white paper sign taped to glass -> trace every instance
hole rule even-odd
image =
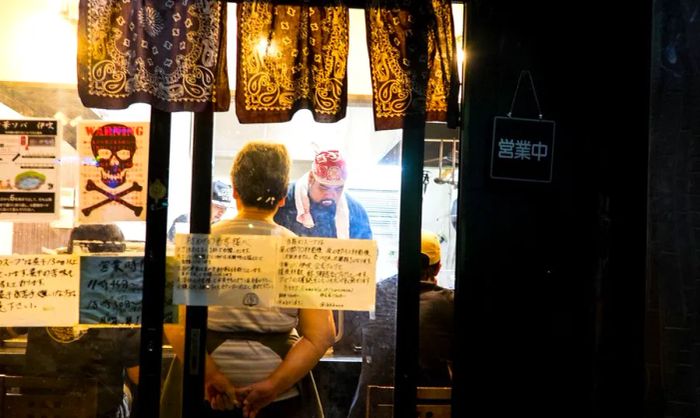
[[[373,310],[375,299],[375,280],[377,249],[375,240],[298,237],[280,237],[281,244],[279,251],[279,290],[275,304],[280,307],[312,308],[346,310]]]
[[[8,220],[18,222],[50,221],[59,218],[60,169],[59,156],[61,151],[56,120],[31,120],[0,120],[0,220]]]
[[[348,240],[301,237],[287,237],[244,235],[218,235],[192,234],[188,235],[176,235],[176,256],[179,262],[179,274],[174,293],[174,302],[190,305],[219,305],[260,307],[264,306],[350,310],[370,310],[374,308],[377,248],[373,240]]]
[[[236,307],[271,307],[275,296],[275,281],[277,272],[276,253],[277,240],[270,236],[236,235],[177,234],[175,238],[176,248],[176,258],[178,262],[178,279],[175,284],[173,299],[175,303],[197,306],[224,305]]]
[[[108,256],[90,255],[80,257],[80,324],[136,325],[141,323],[143,288],[144,256]],[[166,290],[164,310],[164,323],[172,323],[177,321],[177,307],[172,304],[172,292]],[[172,289],[172,281],[166,289]]]
[[[548,183],[552,181],[552,172],[554,151],[555,129],[555,122],[549,120],[502,117],[495,117],[493,130],[490,178],[527,182]]]
[[[79,281],[79,257],[72,255],[14,255],[0,258],[0,323],[4,326],[72,326],[78,323]]]
[[[114,123],[107,123],[103,121],[86,121],[79,124],[77,128],[78,151],[81,161],[80,169],[78,218],[80,222],[142,221],[146,218],[145,209],[146,201],[149,124],[132,122]]]
[[[143,283],[144,257],[108,256],[81,256],[80,279],[81,288],[80,299],[80,324],[139,324],[141,319]]]

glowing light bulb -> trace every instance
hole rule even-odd
[[[267,39],[261,38],[258,42],[256,49],[257,49],[258,54],[262,56],[266,55],[266,52],[268,45]]]
[[[272,41],[266,38],[261,37],[258,42],[256,46],[256,50],[260,57],[268,57],[272,56],[276,53],[276,49]]]

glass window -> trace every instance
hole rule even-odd
[[[118,292],[121,287],[143,282],[142,268],[146,226],[144,221],[117,222],[105,220],[100,227],[85,228],[86,222],[77,222],[83,184],[79,173],[85,157],[79,154],[80,128],[87,120],[108,123],[149,122],[150,106],[138,104],[119,111],[85,108],[78,97],[75,65],[78,0],[37,0],[29,2],[5,2],[0,13],[0,48],[6,56],[0,63],[0,121],[32,119],[55,120],[58,128],[55,136],[59,176],[54,184],[36,173],[47,167],[28,163],[16,174],[9,149],[0,148],[0,276],[3,264],[42,256],[61,257],[67,254],[82,255],[80,265],[92,265],[88,274],[78,270],[83,288]],[[301,180],[310,170],[317,153],[328,149],[341,151],[349,174],[341,190],[332,185],[318,192],[345,196],[366,214],[366,226],[378,248],[376,276],[377,296],[375,311],[332,311],[336,329],[335,342],[314,369],[316,386],[327,417],[364,416],[364,408],[356,401],[367,397],[367,385],[393,386],[393,377],[401,173],[400,151],[402,134],[401,130],[375,131],[371,100],[371,80],[367,55],[364,11],[352,9],[348,73],[349,99],[346,117],[335,124],[314,123],[309,111],[298,111],[289,123],[240,125],[234,111],[214,114],[214,135],[212,215],[220,222],[232,219],[238,214],[231,191],[231,161],[249,139],[285,144],[291,157],[290,186],[308,187],[308,180]],[[37,323],[27,327],[32,308],[18,308],[16,316],[6,315],[9,301],[21,296],[17,291],[41,292],[43,277],[17,289],[0,278],[0,351],[0,374],[18,377],[8,378],[5,388],[20,397],[74,397],[71,407],[80,408],[94,400],[94,414],[82,410],[72,413],[89,416],[129,409],[137,391],[140,335],[139,323],[139,300],[125,296],[96,300],[91,320],[61,326]],[[458,146],[456,131],[427,126],[423,192],[423,228],[436,233],[443,267],[436,273],[438,286],[454,289]],[[185,112],[172,114],[168,219],[169,239],[176,232],[189,232],[193,115]],[[58,208],[55,220],[2,216],[2,199],[20,191],[16,185],[54,195]],[[228,64],[231,86],[235,90],[235,4],[228,4]],[[164,345],[163,379],[178,382],[172,347]],[[121,150],[97,150],[98,159],[128,160],[132,155]],[[113,312],[127,305],[133,308],[129,318],[97,313]],[[455,27],[460,40],[462,7],[455,7]],[[103,190],[105,204],[115,204],[114,193]],[[51,307],[65,313],[75,301]],[[24,147],[42,139],[28,133]],[[98,275],[107,271],[120,275],[118,281]],[[171,399],[181,400],[178,391]],[[304,204],[287,200],[288,205]],[[123,273],[130,267],[133,274]]]
[[[348,175],[342,192],[357,202],[366,213],[373,239],[378,243],[377,277],[376,311],[333,311],[337,334],[335,343],[313,370],[318,391],[327,417],[364,417],[368,385],[394,386],[393,378],[397,272],[398,262],[401,171],[400,153],[402,130],[374,131],[369,65],[364,34],[364,12],[352,9],[350,17],[351,34],[348,82],[350,97],[345,118],[333,124],[316,123],[308,110],[298,111],[290,122],[270,124],[240,124],[233,108],[228,112],[215,114],[213,178],[230,183],[231,164],[235,155],[248,141],[257,140],[285,144],[291,157],[290,191],[306,185],[305,175],[311,170],[316,154],[325,150],[340,150],[346,162]],[[458,174],[458,132],[436,124],[426,129],[423,195],[423,228],[436,233],[442,255],[442,266],[436,278],[438,286],[448,289],[454,289],[457,184]],[[313,236],[317,229],[305,231],[291,218],[277,216],[275,220],[296,233]],[[285,204],[304,210],[290,193]],[[461,28],[461,7],[454,12],[458,21],[456,27]],[[229,29],[229,45],[235,45],[234,31]],[[236,217],[234,208],[226,213],[225,218]],[[229,10],[230,29],[236,15]]]
[[[126,324],[140,322],[140,292],[123,292],[125,286],[140,286],[142,279],[143,245],[145,237],[145,222],[101,222],[99,212],[91,224],[77,222],[81,184],[79,178],[81,159],[78,153],[78,128],[83,121],[148,122],[150,107],[141,104],[122,111],[83,108],[77,93],[75,63],[76,51],[77,1],[45,1],[3,3],[0,15],[0,46],[5,56],[0,65],[0,124],[5,124],[0,139],[2,146],[0,165],[0,199],[4,204],[0,210],[0,251],[1,267],[0,300],[0,371],[3,390],[13,396],[3,398],[1,415],[24,412],[38,415],[59,413],[68,416],[117,416],[117,411],[127,415],[137,391],[140,336],[140,327]],[[39,132],[21,124],[32,119],[55,122],[56,132]],[[40,411],[40,405],[61,405],[65,410]],[[115,150],[116,159],[129,159]],[[65,260],[72,255],[77,265]],[[113,274],[108,277],[105,272],[109,266]],[[27,266],[18,271],[13,265]],[[84,288],[79,293],[80,277]],[[56,216],[50,219],[55,205]]]

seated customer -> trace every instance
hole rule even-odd
[[[419,320],[419,365],[418,386],[451,386],[451,365],[453,357],[454,327],[454,291],[438,287],[436,278],[441,266],[440,259],[440,245],[438,237],[433,232],[423,231],[421,237],[421,270]],[[395,347],[396,325],[395,321],[398,275],[377,283],[375,319],[369,321],[363,331],[363,362],[358,386],[349,413],[350,418],[365,418],[367,385],[394,386]]]
[[[212,224],[219,222],[226,213],[229,208],[231,208],[233,202],[231,185],[230,185],[218,180],[212,181],[212,194],[210,210],[210,220]],[[169,243],[174,243],[176,232],[181,230],[185,230],[184,227],[179,228],[180,224],[189,224],[189,214],[185,213],[180,215],[174,219],[167,233],[167,239]]]
[[[38,376],[53,377],[91,378],[96,380],[98,397],[97,402],[98,418],[129,417],[129,412],[124,403],[124,393],[125,373],[134,385],[138,380],[138,372],[140,333],[139,329],[127,328],[50,327],[28,328],[25,374]],[[89,246],[90,252],[113,251],[120,247],[114,244],[125,240],[121,231],[116,225],[82,225],[72,230],[68,247],[69,254],[73,251],[74,241],[90,241]]]

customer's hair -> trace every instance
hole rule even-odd
[[[429,257],[424,254],[420,254],[421,270],[420,280],[422,281],[431,279],[437,276],[439,272],[440,267],[440,263],[438,262],[432,265],[429,264]]]
[[[67,249],[67,253],[74,253],[74,241],[85,241],[88,245],[89,252],[101,252],[124,251],[125,244],[123,243],[124,239],[123,233],[118,226],[111,224],[86,224],[75,227],[71,232]]]
[[[231,172],[232,181],[234,189],[244,205],[266,210],[273,210],[278,206],[278,202],[286,196],[289,179],[290,161],[286,147],[281,144],[258,142],[249,142],[239,151],[234,160]]]

